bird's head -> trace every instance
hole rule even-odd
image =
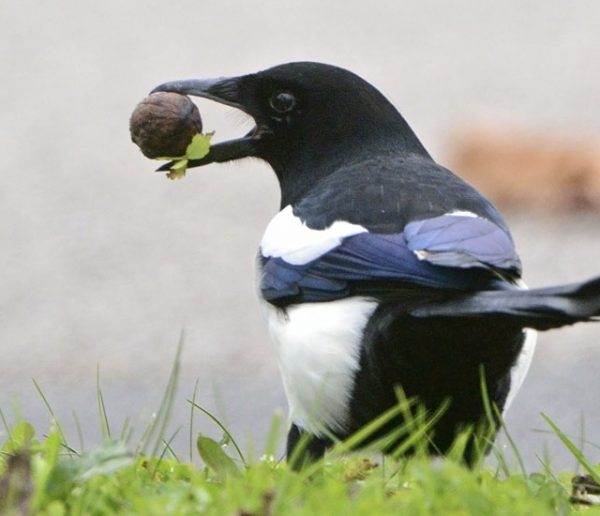
[[[215,144],[208,155],[190,166],[234,160],[246,157],[257,157],[266,161],[273,167],[278,177],[285,198],[287,189],[293,198],[321,177],[326,176],[342,162],[358,158],[359,154],[393,151],[423,154],[427,153],[399,112],[377,89],[353,73],[335,66],[309,62],[298,62],[280,65],[257,73],[229,78],[183,80],[164,83],[153,90],[171,92],[202,97],[239,109],[252,117],[257,125],[243,138]]]

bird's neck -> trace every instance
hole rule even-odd
[[[333,146],[329,145],[326,149],[314,144],[309,145],[304,142],[288,147],[285,154],[278,153],[274,158],[268,160],[278,179],[281,191],[281,208],[294,204],[301,199],[320,181],[342,168],[357,166],[370,160],[376,160],[388,157],[416,154],[429,158],[429,154],[415,137],[414,140],[407,141],[399,138],[381,138],[370,141],[366,139],[357,143],[352,143],[344,145],[339,141]]]

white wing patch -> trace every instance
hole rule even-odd
[[[316,259],[338,246],[345,237],[367,232],[367,229],[362,226],[343,221],[336,221],[329,227],[323,230],[315,230],[307,227],[300,218],[295,216],[291,206],[287,206],[274,217],[267,227],[260,245],[261,254],[265,257],[279,257],[293,265],[303,265]]]
[[[454,210],[454,211],[443,214],[443,216],[466,217],[476,218],[480,216],[470,211],[464,210]],[[426,250],[418,249],[413,251],[413,252],[420,261],[427,260],[431,253]]]
[[[323,303],[307,303],[289,306],[283,311],[263,302],[270,335],[277,348],[284,387],[289,405],[291,421],[314,435],[323,435],[323,428],[343,432],[348,422],[350,401],[356,372],[359,368],[360,351],[364,328],[377,305],[377,301],[362,297],[354,297]]]
[[[451,212],[444,214],[444,216],[452,216],[469,217],[476,218],[480,216],[470,211],[464,210],[456,210]]]

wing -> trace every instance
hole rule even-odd
[[[349,296],[354,284],[385,281],[387,289],[407,284],[438,289],[467,290],[480,290],[500,276],[520,277],[521,266],[510,236],[501,228],[489,220],[471,213],[457,212],[408,223],[401,232],[384,234],[370,232],[361,225],[338,221],[324,230],[309,229],[299,217],[295,216],[290,206],[279,213],[268,227],[260,247],[261,275],[260,287],[263,297],[274,304],[331,300]]]
[[[510,236],[501,228],[485,218],[466,212],[454,212],[449,214],[428,219],[412,222],[406,225],[403,232],[407,247],[420,258],[436,265],[461,268],[480,267],[504,271],[520,276],[521,272],[521,264]]]

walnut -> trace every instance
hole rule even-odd
[[[144,155],[149,158],[172,157],[180,157],[186,155],[186,150],[195,134],[202,132],[202,121],[197,107],[187,96],[168,92],[158,92],[150,95],[144,99],[137,105],[130,118],[130,130],[132,141],[138,145]]]

